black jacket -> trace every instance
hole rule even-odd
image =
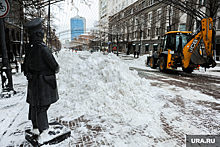
[[[49,49],[44,43],[40,42],[36,42],[35,44],[31,45],[29,44],[26,50],[26,53],[24,61],[24,75],[27,76],[28,82],[27,103],[31,104],[33,106],[42,106],[49,105],[55,102],[59,99],[55,73],[59,73],[59,66]]]

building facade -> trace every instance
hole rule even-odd
[[[99,0],[99,25],[100,35],[99,33],[101,40],[101,49],[108,48],[108,44],[111,42],[108,42],[108,38],[110,34],[109,34],[108,30],[109,20],[109,16],[111,16],[119,12],[133,3],[137,1],[138,0]]]
[[[78,36],[78,39],[71,41],[69,47],[71,49],[76,49],[81,51],[84,50],[82,51],[86,51],[90,50],[91,44],[91,40],[92,40],[96,37],[89,33],[87,34],[82,34]]]
[[[70,22],[71,28],[71,41],[72,41],[77,38],[78,38],[78,36],[85,33],[86,31],[86,19],[83,17],[81,17],[78,15],[76,16],[72,18],[71,18]]]

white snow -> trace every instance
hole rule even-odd
[[[98,146],[101,141],[103,146],[114,146],[118,147],[137,146],[185,146],[185,144],[181,144],[181,139],[187,134],[191,135],[196,134],[219,134],[217,128],[204,127],[203,123],[209,123],[215,126],[219,125],[220,116],[218,110],[215,111],[200,105],[196,105],[197,100],[202,100],[219,104],[220,102],[212,97],[190,89],[185,89],[157,81],[161,85],[157,86],[150,86],[156,80],[149,80],[139,77],[136,70],[129,70],[129,67],[133,67],[151,70],[150,68],[145,66],[146,55],[134,60],[123,60],[114,54],[103,55],[102,53],[96,52],[91,53],[78,51],[77,53],[66,50],[61,50],[56,59],[60,65],[60,71],[57,75],[58,90],[60,99],[54,105],[53,103],[48,111],[49,119],[57,119],[63,122],[68,122],[69,128],[74,119],[78,125],[72,130],[71,137],[60,143],[52,146],[68,146],[79,143],[79,137],[82,140],[83,136],[88,135],[92,130],[87,128],[89,124],[94,128],[101,127],[101,131],[97,134],[89,135],[93,143],[91,146]],[[24,146],[28,144],[25,140],[24,135],[24,129],[31,127],[31,123],[28,119],[28,105],[26,102],[26,90],[27,82],[22,73],[16,73],[13,76],[15,90],[20,92],[11,98],[5,99],[0,99],[1,106],[0,107],[0,146],[19,145],[23,143]],[[207,70],[207,72],[197,71],[201,74],[214,74],[219,77],[219,72],[214,72]],[[82,121],[80,118],[87,120],[88,122]],[[87,141],[82,141],[81,145]]]

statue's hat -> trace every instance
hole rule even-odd
[[[41,22],[42,22],[41,18],[34,18],[34,19],[28,22],[24,25],[25,29],[26,27],[28,31],[33,31],[37,30],[42,29],[42,25]]]

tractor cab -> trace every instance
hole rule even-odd
[[[188,31],[171,31],[164,34],[164,41],[163,45],[162,50],[165,51],[171,50],[175,55],[180,55],[182,52],[183,47],[187,44],[188,40],[192,37],[192,32]]]

